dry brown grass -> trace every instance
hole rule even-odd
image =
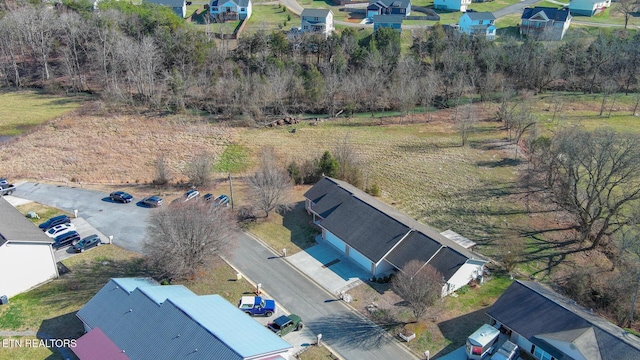
[[[180,117],[164,117],[158,118],[123,116],[93,117],[78,116],[71,114],[42,125],[39,129],[14,140],[8,144],[2,146],[1,167],[3,175],[13,179],[26,178],[54,181],[65,181],[110,184],[127,184],[150,183],[155,177],[155,160],[161,153],[166,157],[173,182],[185,180],[183,171],[190,158],[205,152],[215,156],[221,154],[235,132],[231,129],[209,125],[203,122],[190,121]]]

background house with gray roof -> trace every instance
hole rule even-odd
[[[418,260],[433,267],[443,275],[443,285],[442,296],[445,296],[475,279],[482,280],[486,259],[475,253],[469,247],[474,243],[467,240],[464,246],[441,233],[409,217],[348,183],[328,177],[324,177],[304,194],[306,200],[305,205],[308,212],[313,215],[313,221],[322,231],[322,239],[336,248],[373,275],[378,276],[402,269],[410,260]]]
[[[627,360],[640,359],[640,340],[634,335],[600,317],[592,311],[579,306],[573,301],[536,282],[516,281],[508,288],[487,312],[493,323],[499,323],[509,336],[511,340],[523,350],[540,359],[610,360]]]
[[[146,2],[154,4],[171,8],[173,12],[182,18],[186,18],[186,0],[143,0]]]
[[[52,246],[53,240],[32,223],[6,200],[0,196],[0,296],[5,295],[11,297],[58,277],[56,262]]]
[[[138,278],[113,278],[76,314],[84,325],[86,334],[77,340],[77,346],[71,349],[83,360],[100,358],[100,349],[124,354],[130,359],[276,359],[287,352],[292,346],[217,294],[198,296],[182,285],[162,286],[150,279]]]

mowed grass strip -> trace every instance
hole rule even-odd
[[[37,346],[27,346],[27,341],[32,342],[38,338],[31,336],[14,336],[12,337],[0,337],[0,341],[3,345],[2,349],[0,352],[0,360],[32,360],[36,359],[57,360],[65,360],[58,351],[50,348]]]
[[[31,91],[22,91],[20,92],[12,92],[0,93],[0,103],[2,103],[2,107],[0,107],[0,136],[16,136],[35,126],[76,109],[81,105],[83,99],[78,97],[74,98],[44,95]]]

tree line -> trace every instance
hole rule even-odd
[[[409,50],[401,51],[399,33],[383,28],[374,35],[363,36],[361,31],[349,28],[327,38],[304,35],[286,35],[283,31],[257,32],[240,38],[236,49],[216,45],[211,33],[186,23],[167,8],[145,3],[138,6],[111,0],[100,2],[97,11],[88,0],[66,0],[55,5],[22,1],[3,2],[0,23],[0,74],[3,88],[39,87],[70,92],[98,93],[104,100],[171,110],[197,109],[211,114],[258,119],[271,115],[299,113],[375,112],[385,110],[397,110],[406,113],[418,106],[456,107],[462,99],[478,97],[482,100],[494,99],[501,94],[527,90],[538,93],[547,91],[618,92],[638,92],[640,69],[640,34],[631,35],[625,31],[600,33],[595,39],[576,38],[557,43],[540,42],[528,39],[507,39],[498,43],[449,31],[438,25],[413,32],[413,42]]]

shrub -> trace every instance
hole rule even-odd
[[[364,191],[370,195],[378,197],[381,193],[381,191],[378,185],[376,184],[374,184],[372,185],[366,189]]]

